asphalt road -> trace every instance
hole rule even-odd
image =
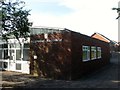
[[[22,73],[10,72],[6,71],[2,72],[3,87],[5,88],[6,87],[11,87],[15,88],[15,87],[19,88],[17,87],[26,88],[111,88],[116,89],[114,88],[118,89],[119,88],[120,90],[120,77],[119,79],[120,71],[120,53],[114,53],[112,56],[111,61],[110,59],[110,64],[109,64],[106,66],[102,68],[96,72],[93,73],[85,77],[80,79],[81,80],[73,81],[57,80],[50,80],[41,78],[37,78],[30,75],[20,74]]]
[[[112,56],[111,61],[110,59],[110,64],[101,69],[96,72],[89,75],[88,76],[76,81],[72,81],[56,80],[44,80],[38,79],[35,83],[31,84],[29,84],[25,87],[28,88],[120,88],[120,77],[119,79],[120,72],[119,74],[120,70],[119,68],[120,68],[119,64],[120,66],[120,53],[114,53]]]

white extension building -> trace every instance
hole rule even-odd
[[[18,40],[14,39],[9,39],[7,44],[5,41],[1,40],[0,41],[0,69],[5,70],[11,71],[15,71],[29,74],[30,73],[29,66],[30,66],[29,63],[30,65],[29,56],[29,46],[30,38],[29,38],[26,40],[22,38],[20,38],[21,46],[21,48],[19,43]]]

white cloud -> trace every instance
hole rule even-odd
[[[118,39],[117,33],[118,34],[117,24],[117,20],[114,19],[118,16],[117,15],[116,11],[112,11],[112,9],[110,8],[117,7],[117,5],[118,1],[109,0],[52,0],[53,2],[55,1],[59,1],[60,6],[61,5],[65,5],[65,6],[70,8],[74,10],[74,12],[63,16],[49,15],[38,11],[37,13],[32,13],[30,20],[33,21],[35,27],[36,26],[42,26],[63,27],[76,31],[80,32],[84,34],[90,35],[94,33],[94,32],[98,32],[106,36],[111,39],[116,40]],[[40,0],[41,1],[43,1],[44,0]],[[39,0],[38,0],[37,1],[39,2]],[[49,1],[47,0],[46,0],[45,1]]]
[[[30,2],[35,3],[33,2],[37,3],[46,2],[46,3],[55,2],[60,2],[62,0],[25,0],[25,2],[29,2],[32,3]]]
[[[68,7],[73,9],[78,10],[81,8],[83,9],[86,8],[98,9],[102,9],[100,8],[104,9],[108,7],[108,9],[110,5],[114,5],[112,6],[117,5],[118,1],[118,0],[117,1],[109,0],[61,0],[62,2],[60,3]]]

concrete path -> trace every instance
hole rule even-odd
[[[112,58],[111,59],[111,63],[103,68],[99,70],[98,71],[76,81],[72,81],[56,80],[51,80],[39,78],[37,78],[31,75],[24,74],[13,72],[8,72],[6,71],[2,72],[3,79],[2,77],[3,83],[3,87],[14,87],[18,86],[24,88],[120,88],[120,77],[119,79],[120,71],[120,53],[114,53]]]

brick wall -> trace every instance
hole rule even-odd
[[[60,33],[58,33],[48,34],[48,36],[47,41],[44,37],[44,34],[34,35],[31,36],[30,51],[30,66],[31,74],[37,75],[41,77],[51,78],[56,79],[61,79],[70,80],[79,79],[80,77],[90,73],[97,70],[102,67],[108,63],[109,63],[110,54],[109,53],[109,44],[99,40],[95,39],[92,38],[82,34],[70,31],[65,31],[65,30]],[[85,62],[82,61],[82,47],[83,45],[96,46],[98,46],[102,48],[102,58]],[[37,59],[34,59],[34,55],[38,56],[37,57]]]
[[[71,33],[72,41],[71,39],[72,43],[72,79],[77,79],[81,77],[81,76],[88,75],[88,74],[97,70],[105,65],[109,63],[110,57],[110,51],[109,44],[104,42],[97,39],[91,38],[88,36],[74,32]],[[83,45],[90,46],[94,46],[101,47],[102,51],[102,58],[97,59],[84,62],[82,60],[82,47]]]

